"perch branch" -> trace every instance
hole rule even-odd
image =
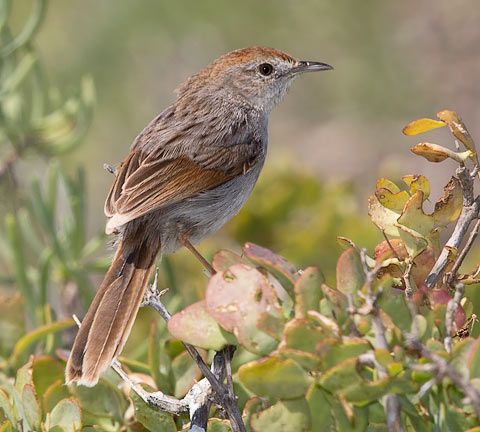
[[[246,430],[240,412],[236,403],[236,399],[230,395],[231,391],[223,383],[223,376],[219,377],[215,376],[204,361],[197,349],[191,345],[184,343],[185,349],[197,364],[202,373],[208,381],[213,391],[212,395],[216,403],[225,410],[231,423],[234,432],[245,432]],[[167,323],[171,316],[161,301],[161,296],[166,290],[159,293],[157,289],[157,278],[155,275],[155,279],[152,285],[148,287],[142,305],[151,307],[158,312]],[[227,364],[225,351],[231,348],[227,347],[215,355],[223,358],[223,364]]]
[[[167,395],[160,391],[153,392],[149,392],[145,390],[126,373],[118,360],[114,360],[111,365],[113,369],[132,390],[148,405],[157,409],[168,412],[174,415],[179,415],[189,411],[191,421],[190,430],[196,432],[206,432],[208,420],[208,414],[211,403],[212,387],[208,379],[204,378],[194,385],[183,399],[178,399]],[[223,356],[217,353],[212,364],[212,371],[208,370],[216,380],[223,380],[225,373],[225,364],[223,360]],[[73,314],[73,318],[79,328],[81,323],[77,317]],[[160,308],[166,310],[160,302]],[[160,295],[164,292],[156,294]]]
[[[148,392],[130,378],[128,374],[123,370],[119,360],[114,360],[112,367],[117,374],[121,377],[124,382],[128,384],[133,391],[148,405],[170,413],[176,415],[178,415],[184,412],[188,412],[190,402],[185,399],[180,400],[170,396],[166,395],[160,391],[152,392]],[[197,383],[194,387],[199,385],[201,383]]]
[[[147,404],[176,415],[183,413],[188,411],[188,405],[184,400],[180,400],[164,394],[160,391],[151,393],[146,391],[129,377],[127,373],[123,370],[119,360],[114,360],[111,365],[115,372],[121,377],[123,381],[127,383],[136,394]],[[80,329],[81,323],[77,316],[73,314],[73,319]]]

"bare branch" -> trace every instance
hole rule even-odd
[[[447,283],[452,284],[455,280],[460,267],[474,243],[475,240],[478,235],[480,228],[480,220],[477,220],[470,234],[466,244],[458,256],[451,270],[447,276]]]
[[[166,395],[159,391],[157,392],[147,392],[129,377],[127,373],[123,370],[119,360],[114,360],[111,365],[114,370],[146,404],[155,407],[172,414],[177,415],[188,411],[189,407],[188,403],[184,400],[180,400],[170,396]],[[77,316],[73,314],[73,319],[80,329],[81,323]]]
[[[413,293],[413,288],[410,281],[410,276],[413,265],[413,260],[410,260],[407,265],[406,269],[402,277],[405,287],[405,294],[408,300],[412,297]]]
[[[165,394],[159,391],[155,392],[147,392],[130,378],[127,373],[123,370],[119,361],[115,360],[111,365],[114,370],[147,405],[148,405],[170,413],[176,415],[189,411],[189,403],[184,399],[180,400]]]
[[[245,432],[246,430],[232,390],[226,388],[223,382],[223,374],[220,378],[214,375],[214,374],[207,365],[196,348],[189,344],[184,343],[185,349],[197,364],[202,373],[208,381],[213,391],[212,395],[216,403],[226,411],[232,426],[233,432]],[[158,312],[167,323],[171,316],[161,301],[161,295],[167,291],[158,292],[157,287],[157,277],[156,275],[153,284],[148,287],[142,305],[145,306],[150,306]],[[224,358],[223,363],[225,366],[226,360],[226,351],[231,349],[228,347],[216,354],[217,355]],[[204,410],[204,404],[200,404],[199,409]]]
[[[458,283],[455,287],[455,293],[453,298],[449,301],[447,305],[445,319],[446,335],[444,341],[444,345],[447,352],[450,353],[452,352],[452,335],[458,330],[454,328],[455,316],[457,310],[463,297],[465,291],[465,287],[463,283]]]
[[[454,230],[451,236],[445,245],[441,253],[426,280],[426,284],[429,289],[433,288],[448,264],[449,252],[452,248],[458,249],[469,229],[471,222],[479,217],[480,207],[480,196],[474,198],[473,186],[474,180],[465,166],[460,166],[456,172],[459,179],[463,195],[463,206],[462,211],[458,219]],[[467,250],[465,254],[469,251]]]
[[[417,352],[419,355],[428,359],[435,365],[437,374],[439,379],[446,376],[450,379],[457,388],[461,390],[470,401],[475,411],[477,417],[480,418],[480,394],[473,385],[454,369],[445,359],[429,350],[416,338],[411,335],[405,334],[407,348],[408,347],[413,351]]]

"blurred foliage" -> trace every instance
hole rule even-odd
[[[333,281],[335,265],[339,249],[335,233],[341,233],[368,248],[372,248],[381,236],[372,226],[367,217],[362,216],[352,185],[345,183],[323,184],[312,174],[286,163],[272,170],[267,168],[262,180],[255,190],[242,212],[226,227],[227,232],[240,244],[249,241],[264,245],[288,257],[301,266],[316,264],[323,268],[328,281]]]
[[[400,419],[406,430],[425,431],[448,430],[476,430],[480,426],[478,406],[475,410],[473,401],[466,401],[465,389],[441,372],[432,357],[448,361],[448,366],[476,392],[480,376],[478,370],[479,342],[470,335],[477,319],[473,304],[468,296],[452,300],[456,282],[473,286],[478,284],[478,265],[467,274],[454,274],[455,282],[439,281],[432,290],[427,287],[426,280],[442,250],[441,235],[448,225],[458,220],[464,204],[461,186],[458,177],[452,177],[430,214],[423,207],[431,192],[429,181],[422,175],[403,176],[403,187],[385,178],[378,179],[374,194],[369,197],[369,216],[385,237],[375,247],[372,256],[345,236],[338,239],[345,249],[336,262],[336,287],[329,286],[321,272],[315,267],[297,268],[283,257],[252,243],[245,244],[241,256],[226,250],[218,252],[212,260],[216,273],[208,283],[204,300],[194,303],[172,317],[168,323],[169,332],[179,339],[205,349],[218,350],[235,340],[239,350],[234,370],[234,380],[248,430],[291,432],[301,430],[369,431],[388,430],[386,395],[396,395],[400,405]],[[464,167],[467,159],[471,160],[475,179],[478,162],[474,143],[461,119],[452,110],[438,113],[441,122],[425,119],[413,122],[404,129],[405,134],[417,134],[448,125],[453,135],[467,150],[461,154],[435,144],[434,153],[441,151]],[[271,241],[272,230],[263,231],[261,223],[252,223]],[[450,247],[449,270],[459,254]],[[413,348],[412,339],[426,348],[431,354]]]
[[[436,382],[429,360],[407,349],[406,334],[411,332],[432,351],[448,361],[462,377],[479,388],[479,349],[474,314],[480,304],[475,272],[464,272],[462,281],[472,283],[454,316],[454,346],[451,354],[444,349],[446,306],[452,297],[450,288],[441,284],[429,292],[423,284],[442,246],[440,233],[458,218],[460,206],[458,183],[452,178],[431,214],[423,210],[432,188],[424,176],[404,176],[402,185],[380,178],[369,201],[370,220],[362,216],[351,184],[322,184],[315,176],[289,163],[268,170],[243,211],[223,232],[225,242],[239,253],[223,250],[214,254],[214,242],[204,242],[218,273],[208,281],[201,274],[198,264],[183,252],[161,261],[160,284],[172,288],[164,300],[169,311],[176,313],[167,327],[152,310],[141,310],[120,363],[145,387],[181,398],[202,375],[184,350],[180,339],[197,345],[207,360],[226,343],[238,345],[233,364],[235,390],[248,427],[253,431],[298,431],[303,430],[386,431],[383,398],[388,393],[398,394],[407,431],[465,430],[478,426],[478,420],[459,389],[443,376]],[[8,23],[13,1],[0,0],[0,185],[5,198],[0,204],[2,223],[0,239],[0,431],[26,430],[45,431],[175,431],[187,427],[188,416],[175,417],[148,407],[109,370],[94,389],[64,385],[64,368],[74,326],[71,313],[81,313],[92,294],[97,275],[105,270],[110,260],[100,252],[106,240],[102,233],[92,237],[87,230],[85,175],[83,169],[68,170],[58,157],[79,147],[91,122],[95,98],[92,80],[86,76],[70,96],[48,83],[34,41],[46,12],[46,0],[33,0],[31,14],[19,31],[13,32]],[[477,161],[475,148],[466,139],[466,151],[458,152],[433,144],[412,149],[429,160]],[[48,164],[41,180],[26,184],[18,175],[17,164],[26,159]],[[376,296],[389,350],[379,348],[367,300],[371,294]],[[445,110],[439,120],[425,119],[410,124],[405,133],[418,133],[453,123]],[[208,430],[230,431],[220,412],[213,408]],[[404,294],[407,282],[413,288],[416,313],[412,315]],[[237,245],[249,241],[270,247],[296,264],[254,243],[247,243],[240,253]],[[361,354],[373,356],[373,365],[358,362]],[[370,285],[364,272],[378,270]],[[387,372],[384,377],[379,375],[377,363]]]

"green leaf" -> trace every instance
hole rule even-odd
[[[18,341],[15,345],[13,352],[9,360],[10,363],[15,364],[18,360],[26,351],[31,345],[48,335],[54,333],[67,329],[75,325],[74,319],[64,319],[66,320],[59,321],[49,324],[41,326],[30,332],[18,340]]]
[[[82,139],[87,131],[92,119],[93,106],[95,99],[95,94],[93,81],[90,76],[82,77],[81,87],[77,96],[68,98],[62,105],[57,104],[57,108],[40,118],[36,119],[31,131],[32,136],[36,141],[36,148],[42,153],[48,156],[56,156],[67,152],[75,148]]]
[[[0,388],[0,409],[4,411],[3,412],[6,417],[12,425],[16,424],[17,415],[7,393],[4,389]]]
[[[135,392],[131,391],[130,396],[133,402],[135,409],[135,415],[137,420],[148,430],[154,432],[176,432],[177,429],[174,421],[172,415],[157,409],[148,406]]]
[[[284,336],[283,343],[285,347],[312,353],[316,353],[318,343],[322,340],[328,338],[333,338],[335,339],[339,336],[318,325],[313,320],[293,319],[286,324],[284,331]]]
[[[148,337],[148,362],[151,376],[158,386],[160,379],[160,351],[161,347],[159,334],[157,322],[153,319],[150,324],[150,329]]]
[[[239,379],[244,386],[258,396],[268,396],[276,398],[289,399],[296,398],[304,394],[310,383],[311,379],[306,372],[294,361],[290,359],[282,359],[277,355],[273,355],[268,357],[242,365],[238,371],[238,375]]]
[[[311,353],[289,348],[284,347],[280,347],[276,352],[281,359],[292,359],[297,363],[303,368],[309,371],[315,371],[320,369],[321,360],[319,356]]]
[[[174,378],[174,396],[178,398],[184,397],[190,389],[201,377],[201,373],[196,364],[191,358],[188,353],[185,351],[180,354],[172,361],[171,368],[172,374]]]
[[[369,422],[368,413],[368,407],[364,407],[360,408],[355,406],[351,407],[347,402],[342,402],[332,398],[331,401],[333,416],[334,414],[336,428],[334,430],[337,432],[361,432],[365,431]]]
[[[0,48],[0,57],[5,57],[9,55],[22,46],[29,42],[38,30],[45,16],[46,12],[46,0],[36,0],[34,4],[33,10],[26,24],[17,36],[8,43],[4,45]]]
[[[406,175],[401,178],[408,186],[410,195],[414,195],[418,189],[423,192],[424,197],[425,201],[429,197],[430,193],[430,185],[428,180],[425,176],[421,175]]]
[[[398,218],[400,215],[396,212],[385,207],[381,204],[375,195],[371,195],[368,201],[368,213],[373,223],[382,231],[388,236],[395,237],[399,237],[400,235],[398,227],[396,225]]]
[[[91,388],[83,386],[69,386],[70,391],[78,402],[83,410],[87,411],[91,414],[96,416],[103,417],[107,416],[115,419],[119,422],[122,418],[127,407],[127,402],[122,392],[118,387],[118,386],[102,378],[95,387]]]
[[[306,399],[310,409],[310,413],[313,431],[318,431],[323,430],[328,431],[333,430],[334,422],[330,405],[324,391],[315,383],[313,383],[308,390],[306,395]]]
[[[401,215],[398,219],[397,227],[400,228],[400,236],[404,241],[407,251],[412,258],[416,257],[420,253],[428,246],[428,238],[431,234],[434,227],[434,221],[432,215],[425,215],[423,208],[424,196],[422,191],[418,190],[407,202]]]
[[[171,334],[182,341],[207,350],[212,349],[218,352],[227,345],[236,343],[235,337],[221,328],[218,324],[205,309],[205,301],[200,301],[187,307],[180,312],[172,316],[168,323],[168,328]]]
[[[30,384],[26,384],[23,388],[22,395],[22,400],[26,417],[29,424],[34,430],[40,430],[40,425],[42,418],[42,414],[40,406],[34,387]]]
[[[50,385],[59,380],[64,381],[64,365],[58,360],[49,356],[44,355],[42,356],[35,356],[32,365],[32,379],[36,390],[39,395],[43,395],[44,393]]]
[[[342,253],[338,260],[336,269],[337,281],[337,289],[345,294],[355,294],[362,288],[365,282],[365,275],[359,254],[354,248],[349,248]]]
[[[326,339],[318,343],[317,348],[317,352],[322,362],[322,369],[327,370],[340,362],[349,358],[356,358],[360,355],[370,350],[371,346],[369,342],[360,338],[344,338],[342,342],[335,339]]]
[[[228,420],[223,420],[216,418],[209,418],[207,428],[208,432],[232,432],[232,429],[230,425],[230,421]]]
[[[325,280],[320,271],[314,267],[307,267],[301,274],[294,286],[295,300],[295,316],[298,318],[305,318],[308,310],[319,311],[319,303],[322,296],[321,285]]]
[[[318,380],[318,384],[329,392],[334,393],[342,391],[348,387],[363,382],[363,381],[357,372],[357,358],[350,358],[339,363],[335,366],[331,368],[321,375]]]
[[[384,291],[379,301],[380,308],[384,311],[392,321],[394,325],[401,329],[403,331],[410,331],[412,320],[411,315],[406,302],[404,293],[398,290],[392,289],[391,285],[384,285]]]
[[[2,423],[1,422],[0,428],[0,432],[15,432],[13,428],[12,423],[8,420],[7,420]]]
[[[46,421],[46,425],[49,431],[50,430],[55,427],[60,427],[65,432],[76,432],[81,430],[82,423],[81,420],[81,411],[78,402],[73,398],[68,398],[60,401],[51,412],[47,414]]]
[[[49,208],[44,198],[39,182],[36,181],[32,183],[31,190],[31,197],[29,202],[29,206],[34,218],[38,221],[44,231],[50,245],[56,256],[62,263],[66,263],[66,254],[59,237],[59,233],[55,221],[55,216],[54,209]]]
[[[307,403],[304,398],[284,401],[282,400],[262,411],[252,414],[250,421],[252,431],[257,432],[306,432],[311,430],[311,424],[309,408]]]
[[[467,355],[466,362],[469,371],[469,375],[470,379],[480,378],[480,338],[477,338],[470,348]]]
[[[33,385],[32,374],[32,366],[33,356],[31,356],[29,360],[26,364],[21,367],[17,369],[15,383],[15,388],[21,396],[24,386],[28,384]]]
[[[401,213],[406,203],[411,196],[404,190],[396,192],[395,193],[386,188],[376,188],[375,195],[378,200],[384,207],[397,213]]]
[[[212,266],[217,272],[222,271],[228,270],[232,266],[236,264],[243,264],[247,265],[249,264],[248,260],[233,252],[229,250],[219,250],[214,256],[212,262]]]
[[[366,381],[347,387],[342,393],[346,400],[360,406],[364,406],[373,401],[381,399],[386,394],[389,392],[391,378],[388,377],[374,381]]]
[[[57,380],[48,387],[46,389],[43,393],[39,393],[42,398],[42,405],[44,412],[49,412],[63,399],[68,398],[70,395],[67,385],[66,387],[64,378]]]
[[[253,353],[263,355],[267,354],[273,350],[278,343],[274,338],[259,329],[258,322],[259,318],[265,319],[264,314],[268,314],[277,319],[282,319],[282,311],[273,288],[265,276],[256,269],[240,264],[236,264],[225,271],[216,273],[210,280],[206,292],[205,303],[208,314],[227,331],[233,333],[240,344]]]
[[[25,300],[28,313],[33,322],[35,322],[35,311],[36,297],[30,280],[27,274],[27,265],[24,252],[24,239],[23,239],[15,216],[11,214],[6,216],[5,223],[10,249],[12,253],[13,265],[17,286]]]
[[[16,65],[15,70],[8,74],[4,80],[1,86],[0,91],[0,100],[10,93],[15,92],[16,90],[28,76],[32,70],[33,67],[38,60],[38,58],[32,52],[28,52],[22,56],[20,60]]]
[[[69,241],[71,251],[76,258],[80,257],[85,241],[85,212],[85,198],[86,194],[85,187],[85,175],[83,169],[78,169],[76,178],[71,178],[61,171],[62,178],[66,188],[68,196],[70,210],[72,214],[72,218],[70,223],[68,226],[68,232],[67,237]]]
[[[295,267],[284,258],[263,247],[250,243],[246,243],[243,249],[244,255],[255,264],[265,268],[267,270],[279,280],[282,285],[289,293],[293,298],[293,287],[297,278]]]

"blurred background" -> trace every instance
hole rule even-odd
[[[50,84],[49,101],[77,92],[80,81],[89,129],[78,145],[54,155],[66,178],[55,211],[55,222],[45,222],[50,237],[40,234],[37,246],[27,244],[23,258],[31,267],[23,278],[25,292],[29,279],[42,281],[45,299],[54,293],[52,302],[62,302],[64,315],[85,309],[76,299],[80,290],[87,303],[109,261],[108,240],[101,236],[104,228],[103,202],[113,178],[103,168],[103,163],[119,164],[134,138],[151,119],[174,100],[174,90],[187,77],[227,51],[251,45],[273,46],[301,59],[325,61],[336,68],[331,72],[306,76],[294,83],[287,97],[271,116],[269,154],[266,168],[250,201],[240,215],[215,237],[202,243],[199,248],[209,257],[220,247],[239,251],[243,242],[248,240],[270,247],[299,266],[318,265],[333,285],[336,260],[340,252],[335,236],[343,235],[370,249],[382,238],[367,216],[367,197],[374,189],[375,179],[383,176],[399,181],[404,174],[424,174],[431,180],[433,204],[452,174],[456,164],[446,161],[440,167],[408,152],[419,139],[401,135],[402,127],[412,119],[435,116],[436,112],[447,107],[460,113],[474,137],[480,136],[480,87],[477,80],[480,75],[480,8],[477,0],[385,1],[245,0],[241,2],[224,1],[92,0],[75,1],[50,0],[41,29],[27,48],[34,50],[42,65],[42,81]],[[25,232],[36,223],[54,194],[44,189],[57,175],[47,154],[24,153],[15,163],[15,175],[2,179],[2,211],[14,210],[6,237],[12,245],[17,238],[34,238]],[[172,311],[202,296],[206,279],[198,276],[201,267],[183,251],[163,260],[160,284],[174,289],[169,295]],[[14,0],[9,17],[12,36],[21,31],[37,2],[30,0]],[[5,253],[0,265],[3,286],[13,286],[12,253]],[[62,259],[61,245],[75,231],[78,253],[71,259]],[[429,133],[427,140],[452,146],[447,130]],[[11,148],[5,140],[0,147],[2,161],[8,160]],[[23,198],[33,215],[33,223],[21,210]],[[95,109],[91,114],[93,83],[95,88]],[[62,265],[50,267],[57,257]],[[53,249],[53,259],[44,251]],[[76,174],[78,167],[83,167],[83,174]],[[29,202],[30,191],[37,197]],[[36,202],[44,194],[44,204]],[[45,283],[45,273],[53,282]],[[78,179],[69,183],[68,175]]]
[[[68,155],[64,162],[72,166],[82,163],[86,167],[89,197],[89,229],[94,233],[104,225],[102,206],[112,178],[101,169],[104,161],[116,165],[122,160],[135,136],[156,114],[173,101],[175,88],[186,78],[223,53],[238,48],[253,45],[273,46],[302,59],[322,60],[335,66],[334,72],[304,77],[295,83],[288,96],[271,117],[269,166],[283,163],[282,170],[307,172],[324,182],[350,181],[361,198],[365,197],[379,175],[398,177],[407,173],[422,173],[443,185],[437,167],[409,153],[408,148],[418,140],[402,136],[401,129],[411,119],[433,115],[441,109],[449,107],[461,113],[474,136],[479,136],[480,90],[477,79],[480,74],[480,10],[476,0],[387,2],[379,0],[366,2],[325,0],[244,2],[131,0],[81,1],[50,0],[46,21],[37,37],[36,45],[47,68],[48,78],[63,88],[68,88],[88,72],[93,76],[97,93],[97,105],[93,123],[84,145],[77,151]],[[15,21],[21,22],[29,12],[33,1],[14,1]],[[448,140],[446,130],[428,139]],[[450,175],[449,167],[445,166],[446,178]],[[359,211],[365,213],[364,199]]]

